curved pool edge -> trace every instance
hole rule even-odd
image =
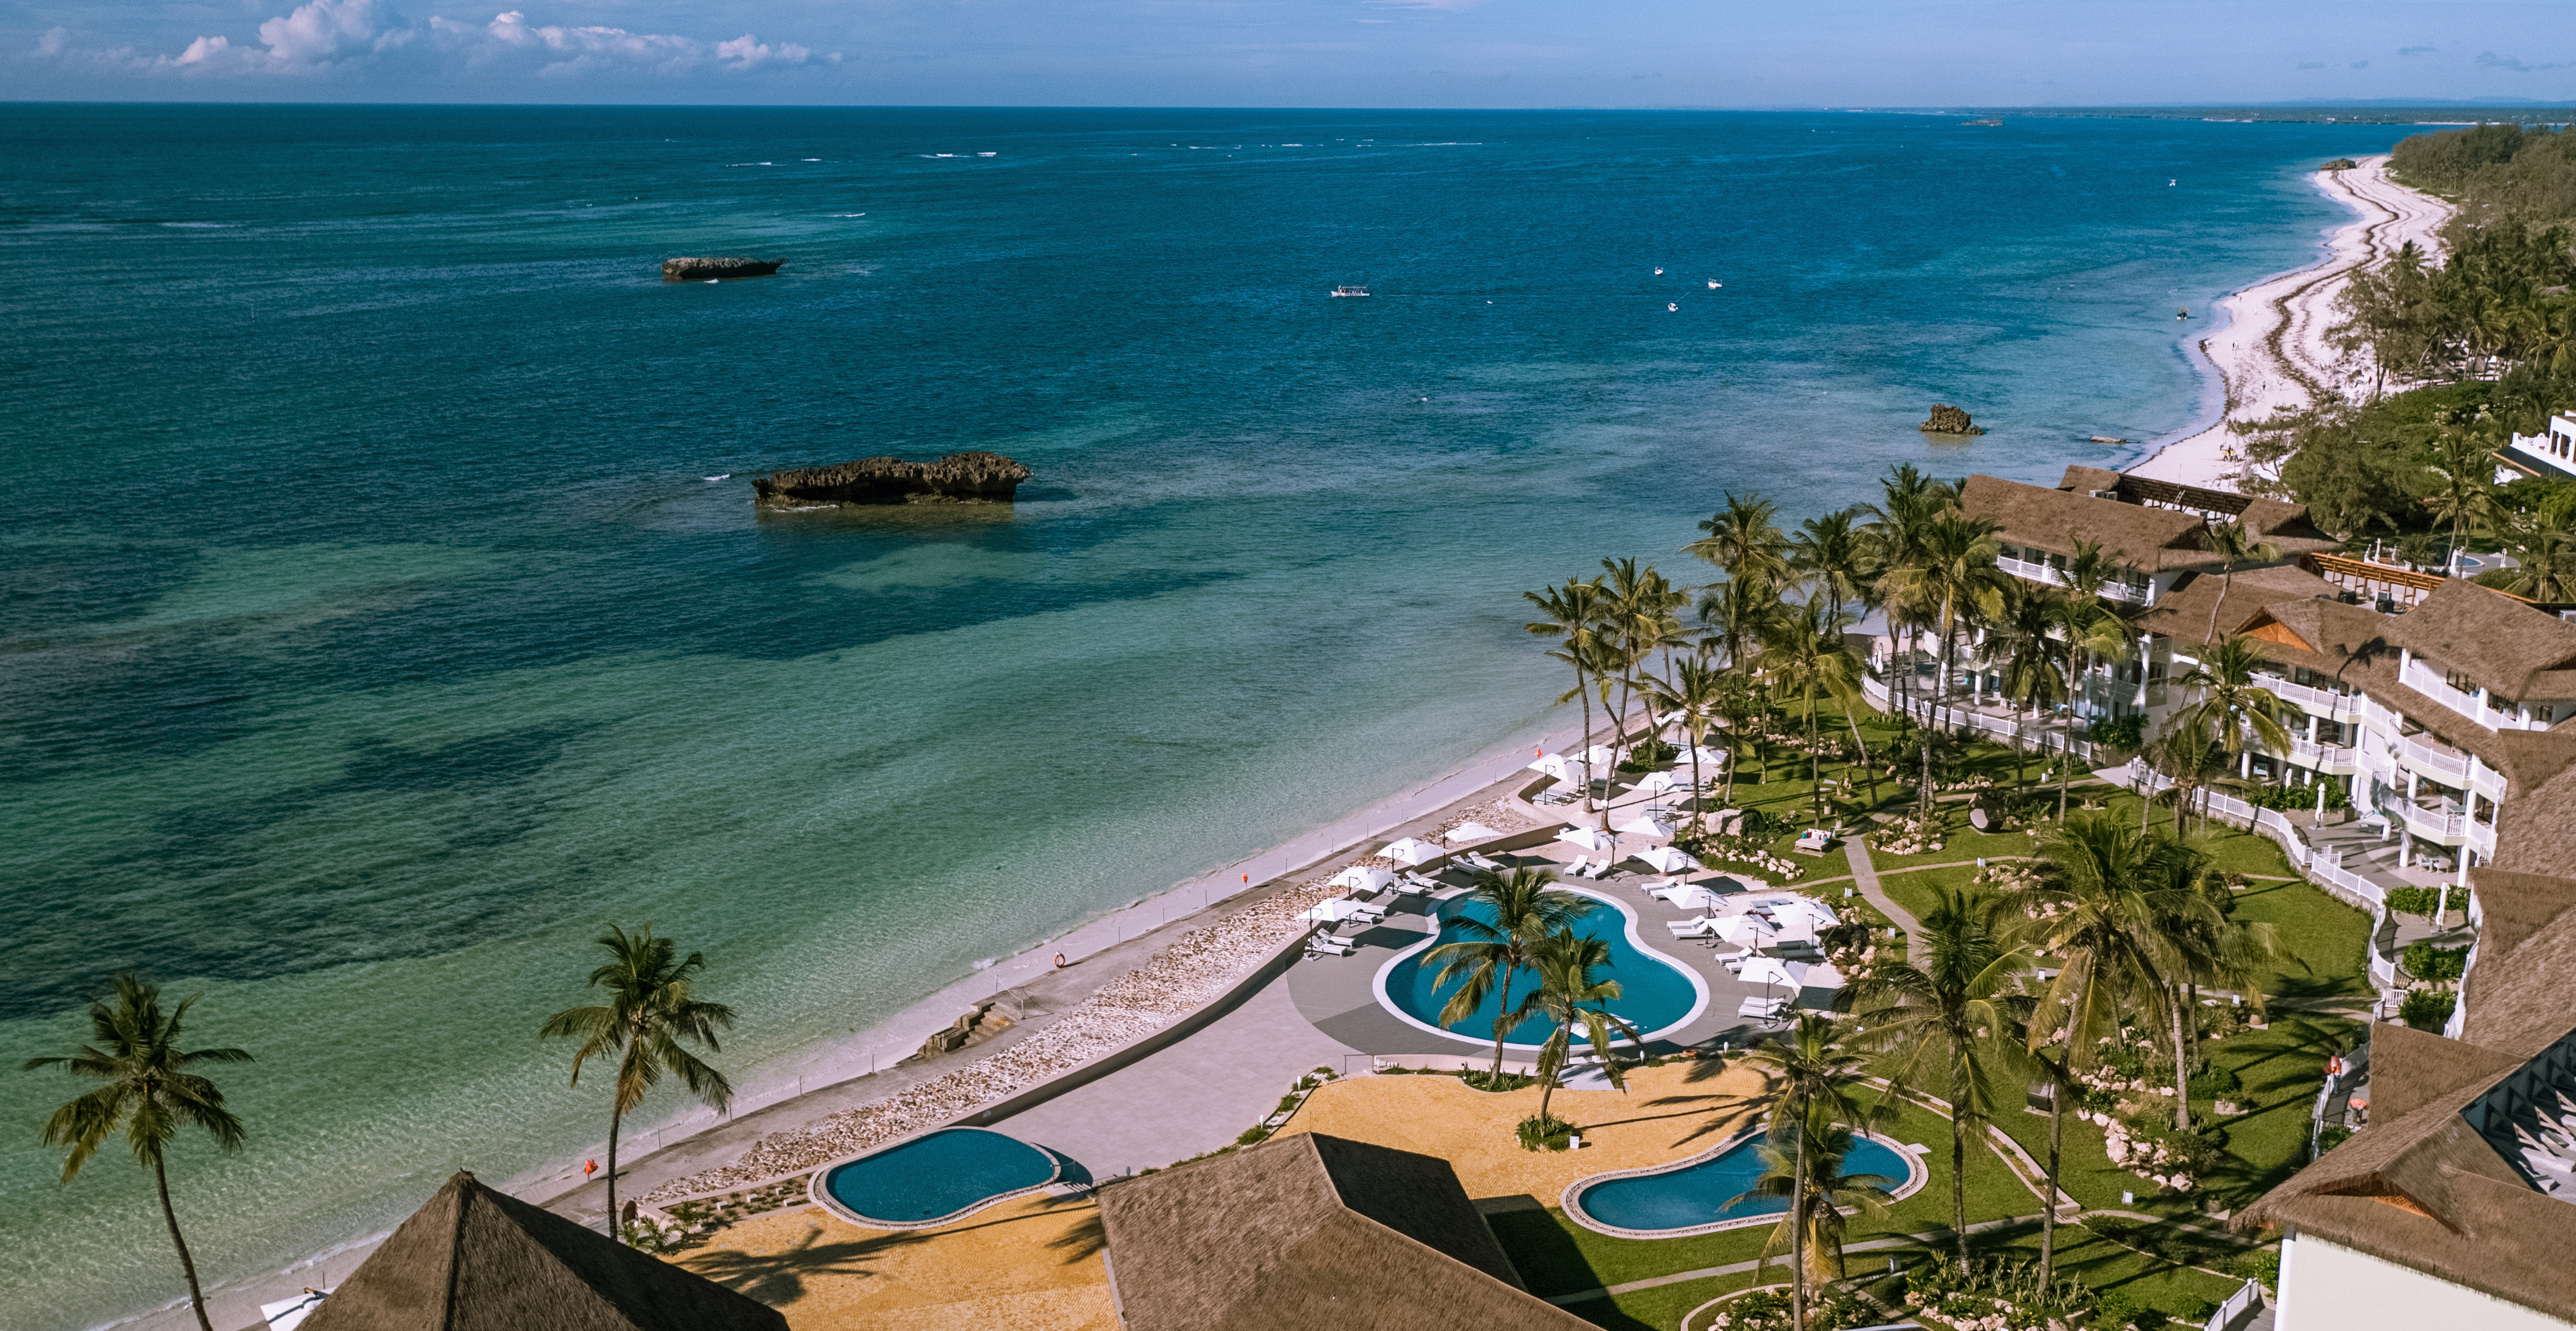
[[[1653,1239],[1688,1237],[1779,1222],[1780,1213],[1767,1213],[1678,1228],[1643,1230],[1615,1226],[1594,1217],[1580,1206],[1580,1195],[1595,1185],[1622,1179],[1645,1177],[1685,1170],[1717,1158],[1742,1145],[1766,1130],[1757,1123],[1692,1156],[1659,1164],[1587,1175],[1569,1184],[1560,1196],[1560,1207],[1568,1218],[1595,1232],[1620,1238]],[[1888,1149],[1906,1162],[1909,1177],[1890,1192],[1891,1200],[1900,1201],[1917,1193],[1928,1183],[1928,1171],[1923,1156],[1881,1133],[1865,1132],[1856,1134]]]
[[[1636,1040],[1613,1040],[1613,1047],[1642,1045],[1684,1029],[1705,1013],[1712,998],[1707,979],[1696,968],[1648,944],[1638,928],[1642,917],[1626,903],[1603,892],[1558,881],[1556,886],[1611,906],[1620,912],[1627,939],[1638,951],[1676,970],[1690,982],[1694,995],[1691,1007],[1675,1021],[1654,1030],[1641,1032]],[[1435,945],[1440,935],[1436,923],[1432,933],[1416,943],[1398,951],[1379,967],[1372,979],[1372,995],[1381,1008],[1416,1029],[1447,1039],[1487,1049],[1492,1048],[1492,1039],[1450,1031],[1416,1017],[1394,1001],[1388,989],[1387,978],[1399,963]],[[1533,1052],[1543,1045],[1505,1042],[1504,1049]],[[1589,1044],[1578,1042],[1578,1047],[1589,1049]]]
[[[1063,1181],[1066,1158],[1055,1151],[985,1127],[950,1124],[926,1129],[819,1165],[806,1175],[809,1197],[830,1215],[859,1227],[891,1231],[926,1230],[952,1224],[998,1204],[1044,1191]],[[841,1168],[903,1147],[941,1132],[968,1131],[1002,1137],[1046,1156],[1052,1166],[1049,1178],[1039,1183],[984,1198],[948,1215],[920,1221],[897,1221],[865,1216],[833,1197],[828,1186],[829,1175]]]

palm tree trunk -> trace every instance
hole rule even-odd
[[[1492,1079],[1487,1089],[1498,1091],[1511,1006],[1509,994],[1509,987],[1515,973],[1515,966],[1507,961],[1504,969],[1501,990],[1501,1010],[1497,1015],[1495,1029],[1496,1036]]]
[[[1856,750],[1861,768],[1868,774],[1871,803],[1875,806],[1878,796],[1878,779],[1856,720],[1857,702],[1846,704],[1846,720],[1855,742]]]
[[[2066,1079],[2054,1077],[2052,1070],[2050,1128],[2040,1255],[2040,1285],[2046,1289],[2053,1281],[2054,1240],[2057,1218],[2064,1104],[2067,1088]]]
[[[622,1124],[622,1110],[613,1107],[611,1134],[608,1142],[606,1176],[608,1211],[608,1234],[622,1242],[616,1202],[617,1154],[620,1131]]]
[[[1579,664],[1576,669],[1578,684],[1576,692],[1583,716],[1583,734],[1581,756],[1581,769],[1586,779],[1583,791],[1583,808],[1588,812],[1592,807],[1590,760],[1592,729],[1589,707],[1590,697],[1587,689],[1584,671]]]
[[[1953,1153],[1951,1177],[1953,1224],[1960,1271],[1964,1274],[1969,1268],[1969,1257],[1964,1188],[1968,1119],[1964,1106],[1964,1078],[1954,1076],[1952,1090]]]
[[[2189,1085],[2188,1050],[2185,1032],[2187,1014],[2182,1005],[2181,996],[2168,988],[2168,1004],[2172,1011],[2172,1029],[2175,1059],[2176,1124],[2177,1131],[2189,1131],[2191,1127],[2189,1104]]]
[[[183,1238],[167,1188],[166,1171],[163,1161],[156,1156],[153,1166],[158,1197],[170,1235],[181,1262],[190,1293],[192,1309],[202,1331],[213,1331],[199,1280],[190,1251]]]
[[[1807,738],[1810,754],[1811,796],[1811,807],[1815,821],[1819,823],[1823,822],[1821,791],[1820,745],[1815,724],[1815,700],[1811,691],[1807,700]]]
[[[2061,751],[2061,765],[2057,816],[2059,824],[2063,825],[2067,813],[2069,781],[2071,777],[2073,729],[2081,713],[2071,706],[2064,746]],[[2075,697],[2080,700],[2089,680],[2090,653],[2082,654],[2082,670],[2079,674]]]
[[[1936,710],[1946,698],[1949,680],[1950,642],[1953,631],[1952,599],[1945,595],[1941,618],[1942,630],[1937,649],[1935,687],[1933,696],[1925,717],[1918,808],[1919,817],[1928,820],[1932,811],[1933,784],[1932,767],[1932,721]]]
[[[1805,1256],[1807,1188],[1807,1142],[1802,1125],[1797,1134],[1791,1214],[1792,1237],[1792,1331],[1804,1331],[1806,1323],[1806,1269]]]

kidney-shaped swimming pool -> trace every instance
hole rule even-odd
[[[1583,891],[1597,906],[1574,926],[1575,932],[1608,942],[1612,964],[1595,978],[1618,981],[1624,992],[1607,1007],[1650,1039],[1687,1023],[1705,1007],[1708,992],[1703,978],[1640,943],[1634,913],[1613,899]],[[1444,1025],[1437,1020],[1442,1007],[1464,982],[1460,977],[1435,987],[1440,962],[1426,959],[1432,948],[1468,937],[1457,922],[1463,915],[1491,923],[1492,911],[1472,896],[1460,896],[1437,906],[1442,926],[1437,936],[1400,953],[1378,973],[1377,988],[1381,1003],[1416,1027],[1491,1045],[1495,1023],[1509,1004],[1519,1004],[1537,985],[1536,975],[1524,970],[1515,975],[1508,995],[1491,991],[1476,1011],[1457,1022]],[[1507,1042],[1532,1047],[1544,1042],[1553,1031],[1545,1020],[1532,1016],[1508,1032]]]
[[[827,1208],[858,1224],[879,1228],[923,1228],[952,1221],[999,1201],[1046,1186],[1064,1176],[1064,1162],[1052,1152],[998,1132],[978,1128],[952,1126],[825,1169],[816,1192]]]
[[[1656,1169],[1609,1172],[1579,1180],[1568,1188],[1562,1201],[1567,1215],[1589,1228],[1626,1237],[1667,1237],[1764,1223],[1788,1209],[1788,1197],[1745,1197],[1767,1170],[1759,1152],[1767,1134],[1755,1133],[1712,1153]],[[1924,1170],[1915,1156],[1880,1138],[1856,1136],[1841,1168],[1845,1177],[1876,1175],[1895,1196],[1909,1196],[1924,1183]]]

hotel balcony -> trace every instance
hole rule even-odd
[[[2409,770],[2452,787],[2464,788],[2468,786],[2471,760],[2467,755],[2440,745],[2426,742],[2419,736],[2401,735],[2396,738],[2396,750],[2400,763]]]
[[[2489,705],[2486,692],[2469,693],[2453,687],[2441,673],[2411,654],[2403,664],[2399,678],[2403,684],[2441,703],[2449,709],[2489,730],[2514,729],[2548,729],[2546,720],[2524,720],[2517,709],[2502,709]]]
[[[2358,755],[2353,747],[2315,744],[2307,741],[2294,739],[2285,758],[2291,764],[2331,775],[2347,775],[2355,771],[2359,764]]]
[[[2045,563],[2013,558],[1999,558],[1996,565],[2006,573],[2026,580],[2063,587],[2067,583],[2062,572]],[[2115,581],[2104,586],[2101,593],[2107,599],[2134,604],[2144,604],[2147,598],[2146,588]]]
[[[2257,672],[2254,680],[2282,701],[2310,713],[2336,720],[2358,717],[2361,713],[2361,699],[2354,694],[2338,694],[2326,689],[2293,683],[2284,677],[2276,674]]]
[[[2471,821],[2456,805],[2445,803],[2430,807],[2400,798],[2390,800],[2382,806],[2382,811],[2400,819],[2415,838],[2446,846],[2459,846],[2469,842]],[[2489,827],[2486,840],[2492,847],[2492,831]]]

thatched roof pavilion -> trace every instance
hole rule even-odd
[[[1530,1295],[1446,1160],[1320,1134],[1300,1133],[1100,1190],[1113,1297],[1127,1331],[1430,1331],[1584,1331],[1592,1324]]]
[[[302,1323],[301,1331],[604,1331],[785,1331],[787,1323],[778,1311],[561,1217],[480,1184],[470,1173],[460,1172],[394,1233]]]

